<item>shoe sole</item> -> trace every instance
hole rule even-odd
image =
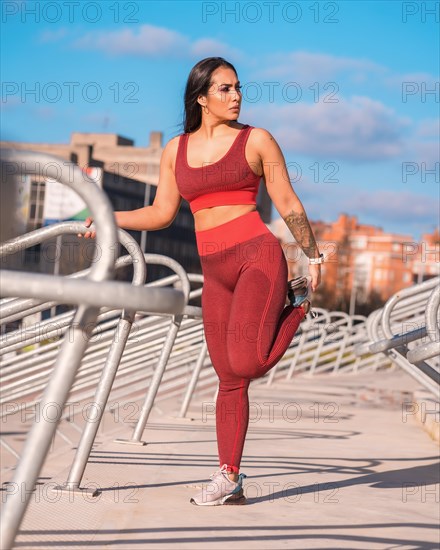
[[[192,497],[189,502],[194,505],[201,506],[207,506],[230,505],[246,505],[247,500],[242,490],[235,494],[231,494],[214,501],[206,502],[202,502],[198,503]]]
[[[291,284],[293,283],[293,288],[289,286],[288,291],[288,298],[291,306],[296,308],[301,307],[303,310],[306,316],[309,312],[311,308],[310,293],[310,289],[311,279],[308,275],[307,277],[298,277],[288,282]],[[298,295],[295,295],[295,291],[297,292],[304,289],[304,292]]]
[[[247,502],[247,500],[245,496],[243,495],[237,498],[228,498],[224,503],[223,501],[223,505],[245,505]]]

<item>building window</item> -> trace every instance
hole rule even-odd
[[[45,181],[32,180],[31,184],[30,201],[29,208],[28,231],[34,230],[39,228],[43,226],[44,220],[43,215],[44,211],[45,189]]]

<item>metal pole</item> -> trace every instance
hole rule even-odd
[[[199,377],[200,373],[202,369],[207,352],[207,345],[205,341],[201,347],[199,355],[193,371],[191,379],[187,388],[186,392],[179,415],[180,418],[185,418],[191,399]]]
[[[351,332],[351,327],[346,327],[342,341],[343,342],[339,342],[340,346],[339,347],[338,355],[337,355],[332,373],[333,374],[334,374],[338,371],[346,346],[349,336]]]
[[[116,439],[116,443],[144,445],[147,443],[141,441],[141,437],[148,419],[161,381],[177,334],[182,321],[183,315],[175,315],[171,322],[171,328],[165,342],[146,397],[140,415],[140,417],[130,440],[124,439]],[[190,291],[190,283],[187,274],[180,264],[171,258],[162,255],[150,254],[144,254],[146,263],[155,263],[166,266],[173,270],[179,276],[186,306],[189,299]],[[183,311],[184,307],[179,310]]]
[[[61,234],[56,237],[55,254],[55,259],[53,275],[54,275],[58,276],[60,272],[60,258],[62,247],[62,242],[63,238]],[[54,317],[56,314],[56,305],[54,305],[51,309],[51,317]]]
[[[13,479],[7,489],[6,502],[3,514],[1,543],[0,547],[6,550],[12,547],[17,532],[29,502],[39,474],[47,454],[65,403],[89,340],[90,326],[95,322],[99,309],[80,306],[74,319],[72,329],[71,338],[64,340],[57,358],[51,378],[42,398],[40,406],[42,417],[36,420],[29,434]]]
[[[15,296],[21,293],[24,296],[32,298],[42,298],[50,300],[58,299],[61,303],[72,304],[81,303],[97,307],[106,306],[118,309],[128,309],[149,312],[155,312],[176,314],[182,312],[184,305],[184,296],[182,292],[173,289],[163,288],[148,288],[132,286],[126,283],[117,281],[104,281],[99,283],[95,281],[70,279],[48,275],[9,271],[3,270],[1,274],[1,288],[3,296]]]
[[[350,297],[349,314],[351,317],[355,315],[356,299],[357,289],[356,282],[354,279],[352,286]]]
[[[163,347],[158,363],[152,378],[148,392],[141,411],[140,416],[133,433],[131,440],[118,439],[114,440],[119,443],[144,445],[147,443],[140,440],[141,438],[150,414],[161,381],[178,331],[180,327],[182,316],[175,316],[175,317],[171,324],[172,325]]]
[[[96,496],[100,491],[79,488],[80,484],[83,477],[94,441],[99,428],[110,393],[131,329],[135,316],[135,311],[124,311],[118,323],[116,330],[94,397],[94,405],[91,417],[87,421],[76,452],[67,481],[64,485],[55,487],[55,490],[81,492],[86,492]],[[146,274],[146,267],[144,257],[135,240],[125,231],[119,230],[120,242],[132,256],[132,261],[134,272],[133,285],[144,285]]]
[[[151,188],[151,184],[147,183],[145,188],[144,199],[144,206],[148,206],[150,203]],[[143,253],[146,251],[146,245],[147,241],[148,231],[145,230],[141,232],[141,234],[140,247]]]
[[[291,379],[298,360],[305,343],[307,339],[307,335],[306,330],[302,330],[301,333],[300,337],[299,342],[296,348],[294,357],[293,357],[287,373],[286,380],[290,380]]]
[[[327,336],[327,329],[325,325],[322,330],[322,333],[315,351],[310,369],[309,371],[311,375],[313,375],[317,365],[321,352],[323,346],[326,338]]]
[[[96,490],[84,489],[79,488],[90,454],[108,399],[131,328],[135,316],[135,312],[130,312],[119,321],[111,347],[100,379],[95,393],[92,412],[87,421],[78,446],[66,483],[63,485],[55,487],[54,490],[81,492],[89,492],[94,496],[100,493]]]

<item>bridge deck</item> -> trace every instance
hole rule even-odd
[[[240,549],[296,548],[331,549],[438,548],[439,489],[438,446],[421,427],[411,409],[401,403],[410,402],[415,383],[403,371],[394,371],[331,376],[298,377],[290,382],[279,382],[271,386],[255,385],[251,387],[251,420],[242,469],[248,476],[244,483],[248,506],[198,507],[189,504],[189,498],[217,467],[215,433],[211,401],[195,403],[190,411],[191,420],[176,420],[168,413],[176,409],[176,403],[161,406],[161,411],[155,409],[144,435],[147,446],[122,445],[112,442],[115,436],[128,437],[131,432],[130,414],[136,409],[121,411],[113,429],[101,433],[95,445],[82,485],[98,486],[103,492],[97,497],[75,494],[62,494],[53,490],[54,484],[66,481],[74,451],[50,455],[16,541],[16,548],[119,548],[124,550],[144,548],[223,549],[230,545]]]

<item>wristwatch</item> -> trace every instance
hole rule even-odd
[[[324,257],[323,253],[320,253],[318,258],[309,258],[309,264],[323,264],[324,262]]]

